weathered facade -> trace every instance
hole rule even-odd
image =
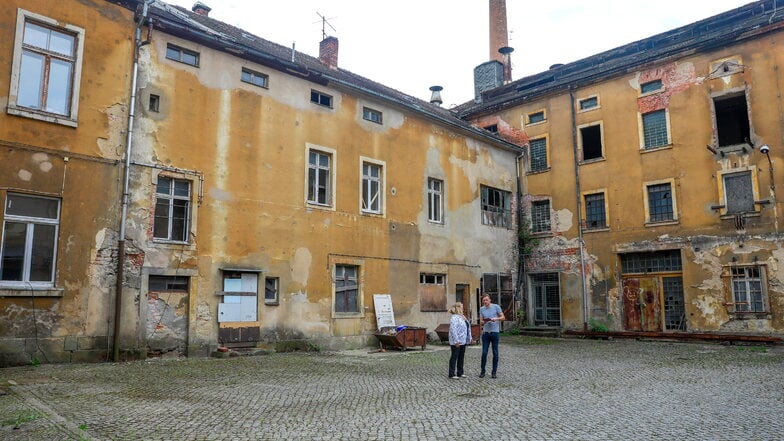
[[[458,109],[461,116],[527,146],[523,184],[524,208],[536,250],[525,258],[524,297],[528,323],[534,326],[664,332],[703,332],[745,334],[784,334],[784,301],[781,224],[784,151],[780,68],[784,60],[784,18],[773,1],[760,1],[686,26],[512,82],[480,90],[477,100]]]
[[[515,275],[517,170],[518,147],[470,125],[434,104],[423,102],[339,68],[337,39],[328,36],[317,59],[272,43],[208,17],[209,9],[188,11],[159,2],[59,2],[56,8],[43,1],[4,5],[2,58],[30,49],[21,38],[26,22],[85,45],[72,64],[82,71],[72,79],[73,113],[50,108],[37,109],[14,92],[28,87],[28,72],[5,64],[0,90],[9,90],[1,127],[0,196],[4,202],[0,302],[0,359],[2,364],[81,359],[154,354],[205,355],[220,345],[256,346],[295,341],[330,347],[359,346],[372,341],[376,327],[373,294],[390,294],[397,323],[433,328],[448,319],[447,305],[457,300],[476,306],[481,280],[510,280]],[[55,225],[54,251],[42,248],[37,235],[41,225]],[[17,21],[17,6],[36,14]],[[48,255],[50,268],[34,260]],[[46,268],[49,278],[34,275]]]
[[[0,95],[0,198],[3,202],[0,276],[0,365],[38,362],[94,361],[104,359],[110,344],[120,206],[122,158],[128,114],[132,47],[133,11],[104,2],[99,9],[80,2],[8,1],[0,4]]]

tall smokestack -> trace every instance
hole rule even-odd
[[[508,48],[508,36],[507,23],[506,0],[489,0],[489,54],[490,60],[495,60],[501,62],[504,66],[504,82],[511,82],[511,58],[509,55],[511,51],[499,52],[503,48]]]

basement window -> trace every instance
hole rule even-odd
[[[332,104],[333,100],[332,96],[323,93],[315,90],[311,90],[311,95],[310,102],[326,107],[332,108]]]
[[[603,158],[602,132],[601,129],[601,124],[590,125],[579,129],[580,135],[580,141],[582,149],[582,161],[588,161]]]
[[[713,100],[715,115],[715,122],[719,147],[730,146],[749,143],[750,135],[750,126],[746,96],[742,91],[741,93],[716,97]]]
[[[198,52],[193,51],[176,46],[177,45],[168,44],[167,47],[166,58],[175,61],[197,67],[199,67],[199,60],[200,56]]]

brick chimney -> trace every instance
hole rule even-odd
[[[206,17],[209,16],[209,12],[211,11],[211,8],[207,6],[207,5],[199,1],[197,1],[192,7],[192,11],[198,14]]]
[[[511,81],[511,59],[509,55],[512,51],[501,52],[501,49],[508,48],[508,36],[507,23],[506,0],[489,0],[489,56],[491,61],[494,60],[501,62],[504,66],[504,83]]]
[[[319,60],[333,70],[338,68],[338,48],[339,50],[338,39],[335,37],[330,36],[325,38],[320,42],[319,53]]]

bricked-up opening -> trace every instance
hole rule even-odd
[[[719,147],[729,146],[748,143],[750,138],[750,126],[745,93],[735,94],[713,98],[716,118],[716,124],[718,143]]]
[[[602,158],[602,150],[601,125],[595,125],[591,126],[580,128],[580,134],[582,142],[583,161],[585,161]]]
[[[338,53],[339,47],[338,38],[330,36],[320,42],[319,53],[319,60],[332,69],[337,69],[338,65]]]

